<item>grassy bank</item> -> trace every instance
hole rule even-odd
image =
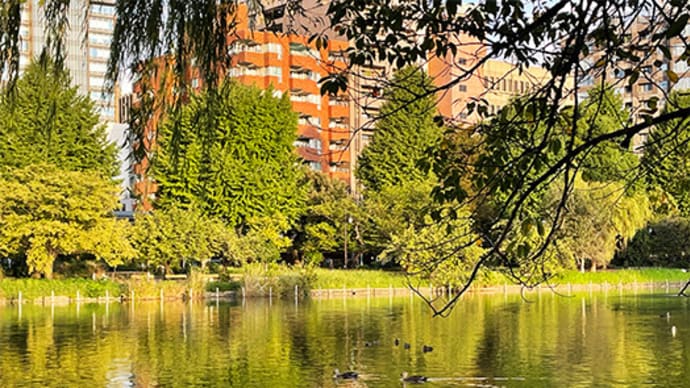
[[[304,291],[309,289],[376,288],[406,288],[408,279],[402,272],[362,269],[350,270],[313,268],[309,270],[283,267],[273,267],[269,273],[248,271],[242,274],[237,273],[233,280],[206,283],[197,275],[183,281],[128,280],[122,281],[79,279],[46,280],[42,279],[17,279],[7,278],[0,280],[0,298],[15,299],[21,290],[24,299],[32,299],[50,296],[52,291],[57,296],[76,297],[78,290],[80,297],[103,297],[107,291],[112,298],[121,295],[129,296],[133,290],[136,298],[159,298],[162,292],[166,298],[179,298],[193,288],[195,295],[201,295],[204,290],[212,292],[217,288],[221,291],[239,291],[243,286],[248,295],[265,295],[270,287],[275,295],[290,295],[296,284]],[[557,275],[551,282],[557,284],[622,284],[641,283],[684,282],[690,279],[690,274],[677,269],[653,268],[642,268],[580,273],[576,271],[565,271]],[[489,271],[482,274],[475,283],[475,287],[487,287],[511,284],[509,280],[499,272]],[[423,280],[419,281],[413,278],[415,285],[426,287],[429,283]]]
[[[315,272],[316,279],[312,287],[314,289],[340,289],[344,287],[349,288],[364,288],[368,287],[375,288],[386,288],[390,286],[396,288],[407,287],[407,277],[401,272],[397,272],[377,270],[356,269],[352,270],[334,270],[318,268]]]
[[[690,280],[690,273],[685,273],[678,269],[660,268],[642,268],[638,269],[625,269],[594,272],[563,271],[554,278],[553,282],[563,284],[602,284],[606,283],[613,284],[623,284],[657,282],[663,282],[667,281],[677,282]],[[386,288],[390,286],[397,288],[407,287],[407,277],[401,272],[362,269],[352,270],[333,270],[318,268],[315,272],[315,280],[312,284],[312,289],[324,289],[361,288]],[[482,271],[474,283],[475,287],[484,287],[501,286],[507,283],[511,284],[510,280],[499,271]],[[413,284],[427,286],[429,282],[412,278]]]
[[[121,296],[130,297],[133,293],[137,299],[158,299],[162,293],[166,298],[180,298],[192,288],[198,296],[203,292],[205,284],[199,278],[192,277],[183,281],[159,281],[151,279],[107,280],[96,280],[78,278],[58,279],[27,279],[5,278],[0,281],[0,299],[16,299],[21,291],[23,300],[31,300],[51,296],[51,295],[74,298],[78,295],[82,298],[89,298],[104,297],[107,291],[108,295],[113,298]]]
[[[123,291],[123,284],[107,280],[98,281],[77,278],[53,280],[41,279],[21,279],[5,278],[0,281],[0,298],[13,299],[17,297],[21,290],[23,299],[33,299],[51,296],[52,293],[57,296],[64,296],[75,298],[78,292],[81,297],[101,297],[105,295],[107,290],[111,297],[119,296]]]
[[[690,273],[683,272],[679,269],[663,268],[643,268],[639,269],[628,269],[610,270],[595,272],[587,272],[583,273],[576,271],[565,271],[556,277],[556,281],[562,284],[568,283],[575,284],[604,284],[602,283],[616,284],[620,283],[625,284],[638,283],[661,282],[669,281],[674,282],[685,281],[690,280]]]

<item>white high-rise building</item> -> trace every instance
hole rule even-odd
[[[106,122],[114,122],[118,99],[118,93],[103,93],[103,88],[115,22],[115,0],[70,0],[68,12],[68,23],[70,28],[65,37],[65,45],[66,53],[65,66],[70,72],[74,85],[78,86],[81,93],[90,96],[97,104],[102,120]],[[45,44],[45,28],[44,11],[39,5],[39,0],[30,0],[22,5],[20,36],[20,71],[24,69],[33,57],[38,57]]]
[[[115,142],[118,147],[124,147],[125,130],[122,125],[116,123],[119,100],[119,88],[115,87],[113,93],[104,93],[105,79],[116,18],[115,0],[70,0],[67,15],[69,29],[64,37],[65,47],[65,67],[69,70],[73,84],[78,87],[81,94],[89,96],[95,103],[102,122],[106,123],[109,141]],[[40,0],[28,0],[22,4],[20,35],[20,73],[24,70],[33,57],[37,59],[46,43],[44,8],[39,5]],[[121,167],[121,175],[117,177],[122,183],[121,202],[125,210],[131,210],[132,204],[130,193],[131,174],[129,171],[128,150],[120,149],[119,156]]]

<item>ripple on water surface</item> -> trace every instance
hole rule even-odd
[[[278,387],[399,387],[401,371],[429,376],[428,386],[588,387],[593,386],[683,386],[690,378],[690,364],[683,351],[690,346],[690,317],[687,298],[672,298],[659,294],[596,293],[562,297],[547,292],[530,296],[530,304],[513,295],[467,295],[449,318],[432,318],[428,309],[415,298],[359,298],[304,301],[299,303],[247,299],[245,303],[195,304],[170,303],[163,306],[156,303],[66,306],[57,307],[23,306],[21,313],[16,306],[0,306],[0,386],[184,387],[197,386]],[[361,377],[355,382],[334,381],[333,369],[358,371]]]

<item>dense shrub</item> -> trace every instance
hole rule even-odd
[[[686,267],[690,266],[690,220],[685,218],[669,218],[657,222],[639,230],[637,232],[624,250],[614,259],[613,264],[625,266],[653,266]]]

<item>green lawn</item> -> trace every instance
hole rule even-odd
[[[582,273],[572,270],[564,271],[555,277],[551,282],[563,284],[601,284],[605,283],[614,284],[622,283],[623,284],[651,282],[663,282],[667,281],[676,282],[690,280],[690,273],[685,273],[679,269],[659,268],[644,268],[640,269],[624,269]],[[400,272],[395,272],[375,270],[339,270],[317,269],[317,278],[313,288],[318,289],[332,288],[336,289],[347,288],[365,288],[369,286],[373,288],[400,287],[407,287],[406,277]],[[474,285],[480,287],[501,286],[505,284],[511,284],[510,280],[501,273],[496,271],[486,271],[479,276]],[[418,282],[413,279],[413,284],[427,286],[424,281]]]
[[[593,273],[589,272],[582,273],[575,271],[566,271],[556,277],[556,281],[562,284],[566,283],[577,284],[587,284],[591,283],[598,284],[606,283],[613,284],[619,284],[617,283],[627,284],[636,282],[640,283],[649,282],[664,282],[667,280],[672,282],[685,281],[690,280],[690,273],[686,273],[679,269],[663,268],[643,268],[641,269],[626,269],[601,271]]]
[[[0,281],[0,297],[5,298],[16,298],[21,290],[23,299],[31,299],[50,296],[52,291],[57,296],[61,296],[76,297],[78,290],[81,297],[94,297],[105,296],[107,290],[111,297],[119,296],[122,291],[122,285],[116,282],[106,280],[100,281],[96,281],[89,279],[81,279],[75,278],[54,280],[22,278],[23,279],[5,278]]]
[[[365,288],[369,287],[376,288],[386,288],[390,286],[396,288],[407,287],[407,277],[401,272],[377,270],[358,269],[348,270],[334,269],[334,270],[319,268],[316,271],[316,280],[312,288],[315,289],[326,289],[330,288],[334,289],[351,288]]]
[[[88,279],[62,279],[58,280],[5,278],[0,281],[0,298],[16,298],[20,290],[24,299],[31,299],[50,296],[52,291],[58,296],[76,297],[78,290],[82,297],[103,297],[107,291],[114,297],[124,293],[129,296],[129,290],[134,290],[139,297],[157,297],[162,288],[166,296],[178,296],[187,291],[190,286],[190,281],[129,281],[122,283],[107,280],[95,281]],[[645,268],[641,269],[627,269],[580,273],[576,271],[565,271],[553,278],[552,283],[563,284],[601,284],[605,283],[614,284],[646,283],[651,282],[684,282],[690,279],[690,274],[678,269],[656,268]],[[407,277],[401,272],[366,269],[357,269],[349,270],[316,268],[315,273],[315,280],[312,284],[312,289],[373,288],[407,288]],[[479,287],[486,286],[500,286],[512,283],[499,272],[492,271],[482,274],[475,284]],[[238,280],[229,282],[213,282],[206,284],[206,290],[212,292],[218,287],[220,291],[237,290],[243,285]],[[284,274],[280,270],[274,276],[294,276],[294,269],[286,269]],[[426,287],[429,283],[412,278],[413,285]],[[199,284],[194,287],[199,290]]]

